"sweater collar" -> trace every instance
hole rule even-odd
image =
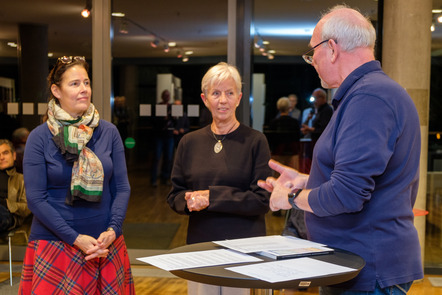
[[[374,71],[381,70],[381,66],[379,61],[373,60],[362,65],[357,68],[346,77],[343,82],[339,87],[334,96],[332,102],[335,111],[337,109],[342,99],[350,88],[360,79],[365,75],[370,72]]]

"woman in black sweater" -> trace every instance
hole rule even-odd
[[[266,235],[265,216],[269,209],[269,194],[257,185],[257,181],[271,175],[268,163],[270,156],[270,150],[265,136],[260,132],[240,123],[236,118],[235,111],[241,100],[241,78],[236,68],[225,63],[219,63],[208,70],[202,81],[202,91],[201,98],[212,114],[213,120],[211,124],[203,128],[185,135],[179,143],[172,172],[172,189],[169,194],[167,200],[171,208],[178,213],[189,215],[189,221],[187,237],[187,244],[218,240],[250,237]],[[246,289],[225,288],[220,292],[219,287],[199,284],[189,283],[189,294],[245,294]]]

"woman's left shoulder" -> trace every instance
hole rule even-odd
[[[94,137],[99,137],[104,136],[108,137],[109,136],[114,136],[119,134],[118,131],[118,130],[114,124],[102,119],[101,118],[98,125],[94,130]]]
[[[264,134],[258,130],[252,128],[246,125],[241,123],[238,129],[239,129],[239,131],[245,134],[249,134],[251,136],[260,138],[265,136],[264,135]]]

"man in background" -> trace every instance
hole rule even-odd
[[[0,232],[10,231],[21,226],[26,218],[31,213],[27,206],[23,175],[17,172],[14,166],[16,155],[13,144],[8,139],[0,139]]]
[[[314,148],[314,145],[319,138],[322,133],[325,129],[333,114],[333,110],[331,106],[327,102],[327,95],[325,91],[321,88],[316,88],[313,92],[312,96],[314,97],[314,105],[315,109],[314,118],[312,122],[312,126],[310,128],[307,124],[303,124],[301,128],[301,132],[305,135],[310,134],[312,141],[312,145]]]

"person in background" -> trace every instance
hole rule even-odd
[[[298,120],[290,116],[289,112],[292,105],[287,97],[278,98],[277,106],[280,116],[272,120],[269,124],[270,138],[269,142],[272,154],[272,158],[280,162],[293,168],[298,169],[299,163],[299,141],[300,137],[299,122]]]
[[[16,158],[16,153],[13,145],[8,139],[0,139],[0,233],[10,231],[19,227],[24,223],[24,221],[31,213],[27,206],[26,194],[25,191],[23,175],[17,172],[14,166],[14,162]]]
[[[314,107],[315,109],[314,118],[309,118],[313,120],[311,128],[308,124],[303,124],[301,128],[301,132],[305,135],[310,134],[312,141],[312,149],[326,127],[331,118],[333,113],[333,109],[327,102],[327,95],[325,91],[321,88],[316,88],[313,92],[312,96],[314,97]],[[313,117],[312,113],[309,114]]]
[[[202,79],[202,100],[214,118],[210,125],[186,134],[179,143],[172,172],[172,188],[167,197],[168,204],[175,212],[189,216],[187,239],[188,244],[218,240],[252,237],[266,235],[265,215],[268,211],[268,193],[257,185],[257,180],[270,176],[271,172],[267,164],[270,158],[270,151],[266,138],[262,133],[240,123],[234,115],[242,97],[240,74],[234,66],[222,62],[209,69]],[[230,288],[188,282],[189,294],[250,294],[250,289]]]
[[[298,99],[297,95],[293,94],[289,94],[288,97],[290,103],[289,114],[291,117],[299,121],[301,117],[301,113],[300,109],[297,108]]]
[[[311,49],[303,55],[305,61],[314,66],[321,80],[322,86],[328,88],[338,88],[332,102],[335,110],[331,120],[315,146],[310,175],[303,174],[291,168],[272,161],[268,165],[282,175],[277,179],[271,178],[259,182],[260,186],[271,192],[270,208],[274,210],[294,208],[305,211],[305,220],[310,240],[359,254],[367,264],[356,277],[342,284],[320,288],[320,294],[326,295],[331,294],[406,294],[414,280],[423,279],[423,269],[418,234],[414,224],[413,206],[416,200],[419,182],[419,166],[421,143],[419,117],[414,103],[404,88],[387,76],[374,56],[376,33],[372,23],[359,12],[341,4],[333,8],[322,17],[316,26],[310,41]]]
[[[17,128],[12,134],[12,142],[14,146],[16,154],[15,166],[18,173],[23,173],[23,159],[26,142],[30,132],[27,128],[21,127],[22,128]]]
[[[24,156],[24,176],[28,205],[33,214],[33,218],[29,242],[23,263],[19,294],[134,294],[134,286],[128,254],[122,233],[122,227],[128,204],[130,193],[123,143],[115,125],[100,119],[99,113],[91,102],[91,89],[87,63],[84,57],[64,57],[58,59],[48,78],[49,92],[51,96],[48,105],[48,121],[33,129],[29,136]]]
[[[288,115],[293,118],[299,121],[301,116],[301,112],[296,106],[298,102],[298,99],[296,95],[294,94],[289,94],[286,98],[290,99],[289,100],[289,104]],[[276,119],[280,117],[281,115],[281,113],[278,109],[278,112],[275,118]]]
[[[158,175],[159,169],[162,183],[167,184],[169,183],[173,159],[174,145],[174,132],[175,120],[171,114],[170,93],[168,90],[164,90],[161,95],[162,100],[160,104],[167,105],[167,111],[166,116],[156,116],[154,119],[154,125],[153,127],[155,148],[153,158],[151,172],[151,183],[152,187],[157,187],[158,183]],[[162,166],[159,167],[162,158]]]
[[[190,126],[189,120],[186,112],[183,111],[183,112],[182,116],[176,117],[175,120],[175,124],[173,132],[174,136],[174,144],[175,148],[177,147],[179,142],[184,135],[185,134],[189,132]],[[174,103],[176,105],[182,105],[182,101],[180,100],[175,100]]]
[[[126,97],[124,96],[116,96],[114,99],[113,120],[113,123],[116,125],[119,132],[123,141],[124,142],[127,138],[129,135],[130,119],[130,114],[129,110],[127,106]]]

